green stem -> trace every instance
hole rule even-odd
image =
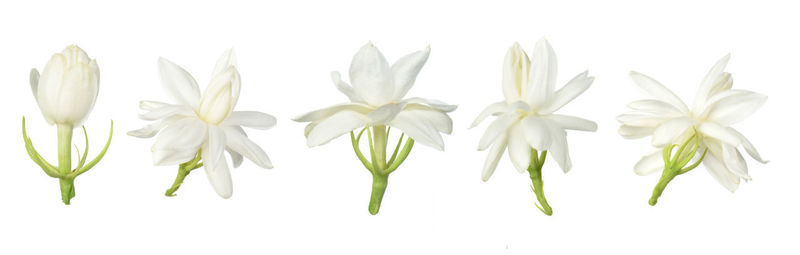
[[[58,169],[59,173],[65,176],[68,175],[72,171],[71,166],[71,158],[72,146],[71,142],[72,138],[73,126],[66,124],[57,124],[58,140]],[[62,199],[63,204],[69,205],[71,198],[75,197],[74,184],[74,178],[64,177],[59,180]]]
[[[668,183],[674,179],[677,175],[676,171],[665,167],[661,177],[654,189],[651,197],[648,203],[652,206],[656,205],[658,199],[662,194]]]
[[[537,205],[542,212],[549,216],[553,215],[552,214],[552,209],[546,199],[544,193],[543,189],[542,170],[544,163],[546,157],[547,151],[542,152],[541,158],[539,158],[535,149],[531,149],[531,163],[528,169],[532,183],[532,188],[536,196],[538,201],[541,206]]]
[[[378,213],[384,194],[388,184],[388,174],[384,175],[377,173],[373,173],[373,181],[371,195],[369,205],[369,210],[370,214],[375,215]]]
[[[203,163],[200,162],[202,153],[200,149],[192,160],[186,162],[179,165],[178,173],[171,187],[165,191],[165,196],[171,197],[175,196],[175,192],[179,189],[187,175],[193,170],[202,167]]]

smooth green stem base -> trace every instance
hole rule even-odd
[[[62,201],[65,205],[69,205],[70,204],[70,200],[75,197],[74,180],[75,179],[61,178],[60,177],[59,181],[62,199]]]
[[[654,189],[651,197],[648,202],[651,206],[655,206],[658,200],[658,199],[662,194],[668,183],[674,179],[677,175],[675,171],[671,171],[667,169],[666,168],[663,172],[661,177],[659,181]]]
[[[185,178],[189,173],[192,170],[186,171],[184,168],[180,167],[178,173],[173,184],[170,188],[166,190],[165,195],[166,196],[170,197],[175,196],[175,192],[179,189]]]
[[[384,175],[378,174],[373,174],[373,181],[371,195],[368,209],[371,215],[376,215],[379,211],[382,200],[388,184],[388,174]]]
[[[542,168],[544,164],[544,160],[546,156],[546,151],[542,152],[541,159],[537,154],[536,150],[532,150],[531,161],[528,171],[532,182],[532,188],[536,196],[538,201],[541,206],[537,205],[542,212],[550,217],[552,214],[552,209],[549,205],[545,197],[543,189]]]

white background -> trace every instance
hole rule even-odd
[[[290,1],[279,3],[215,2],[7,1],[0,4],[0,57],[2,166],[0,178],[0,254],[61,252],[77,254],[214,254],[249,253],[298,254],[541,254],[562,253],[695,254],[797,253],[800,207],[797,202],[797,115],[800,104],[796,75],[800,56],[797,7],[765,1],[750,5],[728,2],[646,3],[642,1],[604,3],[600,1],[539,3],[530,1],[485,3],[413,1],[378,2]],[[631,141],[618,136],[615,116],[624,112],[626,103],[645,97],[626,76],[630,70],[638,70],[664,83],[685,100],[691,100],[697,85],[714,62],[730,51],[732,55],[728,70],[735,78],[734,86],[769,95],[767,103],[749,119],[736,125],[772,163],[763,165],[748,159],[753,180],[731,195],[701,167],[672,181],[656,207],[646,204],[658,176],[635,176],[631,167],[649,149],[647,139]],[[454,134],[445,137],[445,153],[418,144],[406,162],[392,175],[380,214],[372,217],[367,211],[371,178],[353,154],[346,136],[317,148],[306,148],[302,124],[289,120],[299,114],[347,100],[329,81],[329,71],[347,72],[352,55],[371,39],[391,61],[430,44],[433,52],[409,95],[440,99],[460,106],[453,114]],[[217,56],[232,46],[237,52],[244,85],[237,109],[263,111],[279,117],[276,129],[248,133],[267,151],[276,168],[264,171],[248,161],[233,171],[234,197],[222,200],[213,192],[202,171],[193,172],[173,198],[163,196],[176,174],[176,167],[153,167],[149,148],[154,141],[125,136],[125,132],[147,124],[137,118],[139,99],[167,100],[159,81],[155,60],[161,55],[186,68],[204,89]],[[528,175],[517,173],[505,155],[491,180],[485,183],[479,177],[486,154],[475,149],[486,124],[468,131],[467,127],[484,106],[502,99],[500,84],[503,57],[508,47],[516,40],[530,53],[536,40],[547,36],[559,57],[559,86],[587,68],[596,79],[592,88],[560,112],[596,120],[600,129],[595,133],[572,132],[568,136],[575,168],[564,175],[551,159],[544,167],[545,191],[555,213],[549,218],[536,209]],[[57,181],[45,175],[26,155],[20,133],[20,117],[27,116],[30,136],[41,153],[55,163],[56,130],[43,120],[29,89],[28,73],[31,68],[43,68],[50,55],[73,43],[85,49],[100,65],[102,90],[87,125],[93,158],[107,135],[109,118],[116,121],[116,134],[105,160],[76,180],[76,195],[71,206],[61,204]]]

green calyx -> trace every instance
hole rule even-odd
[[[654,189],[651,198],[649,199],[649,203],[652,207],[657,203],[658,199],[661,195],[669,182],[679,175],[684,174],[696,168],[703,160],[709,148],[704,149],[699,159],[691,165],[688,165],[698,152],[700,145],[700,138],[695,129],[692,136],[687,139],[682,145],[672,144],[665,147],[662,151],[662,156],[664,163],[664,169],[661,178]],[[678,147],[676,152],[674,149]]]
[[[410,137],[406,139],[405,145],[401,147],[405,134],[401,134],[399,139],[391,156],[387,160],[387,142],[391,128],[383,125],[371,126],[364,127],[357,135],[351,131],[350,135],[353,148],[356,155],[365,167],[372,174],[373,178],[372,192],[368,209],[373,216],[378,213],[384,193],[388,184],[388,176],[402,164],[408,156],[414,144],[414,140]],[[370,161],[363,155],[360,149],[360,142],[365,130],[367,134],[370,152]]]
[[[202,149],[198,151],[193,159],[179,165],[178,172],[177,176],[173,183],[173,184],[170,188],[166,190],[165,195],[169,197],[175,196],[175,192],[179,189],[185,178],[192,170],[202,167],[204,165],[201,161]]]
[[[85,148],[82,155],[76,144],[74,147],[78,155],[78,163],[76,167],[72,169],[72,158],[71,154],[72,150],[72,139],[73,125],[57,124],[58,136],[58,166],[55,166],[46,161],[34,148],[31,138],[27,135],[25,119],[23,116],[22,123],[22,133],[28,155],[34,162],[42,168],[47,175],[59,179],[63,204],[69,205],[71,199],[75,196],[74,179],[78,176],[84,173],[96,165],[104,156],[110,144],[113,134],[113,119],[111,122],[109,136],[107,141],[104,147],[101,151],[92,161],[86,162],[88,155],[89,144],[88,135],[84,126],[82,126],[85,140]]]
[[[542,169],[547,155],[547,151],[542,151],[540,156],[536,149],[531,149],[531,155],[530,164],[527,170],[529,172],[532,183],[531,188],[536,195],[537,199],[539,203],[536,205],[538,209],[548,216],[552,216],[552,209],[549,205],[545,197],[543,190]]]

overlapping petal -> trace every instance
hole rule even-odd
[[[200,103],[200,90],[194,78],[189,73],[179,66],[168,60],[163,58],[159,58],[158,64],[162,83],[167,93],[172,99],[193,109],[197,109]]]
[[[356,93],[369,104],[378,106],[390,102],[393,98],[395,90],[391,69],[387,61],[383,55],[372,43],[368,43],[359,50],[353,58],[350,67],[350,80]]]

